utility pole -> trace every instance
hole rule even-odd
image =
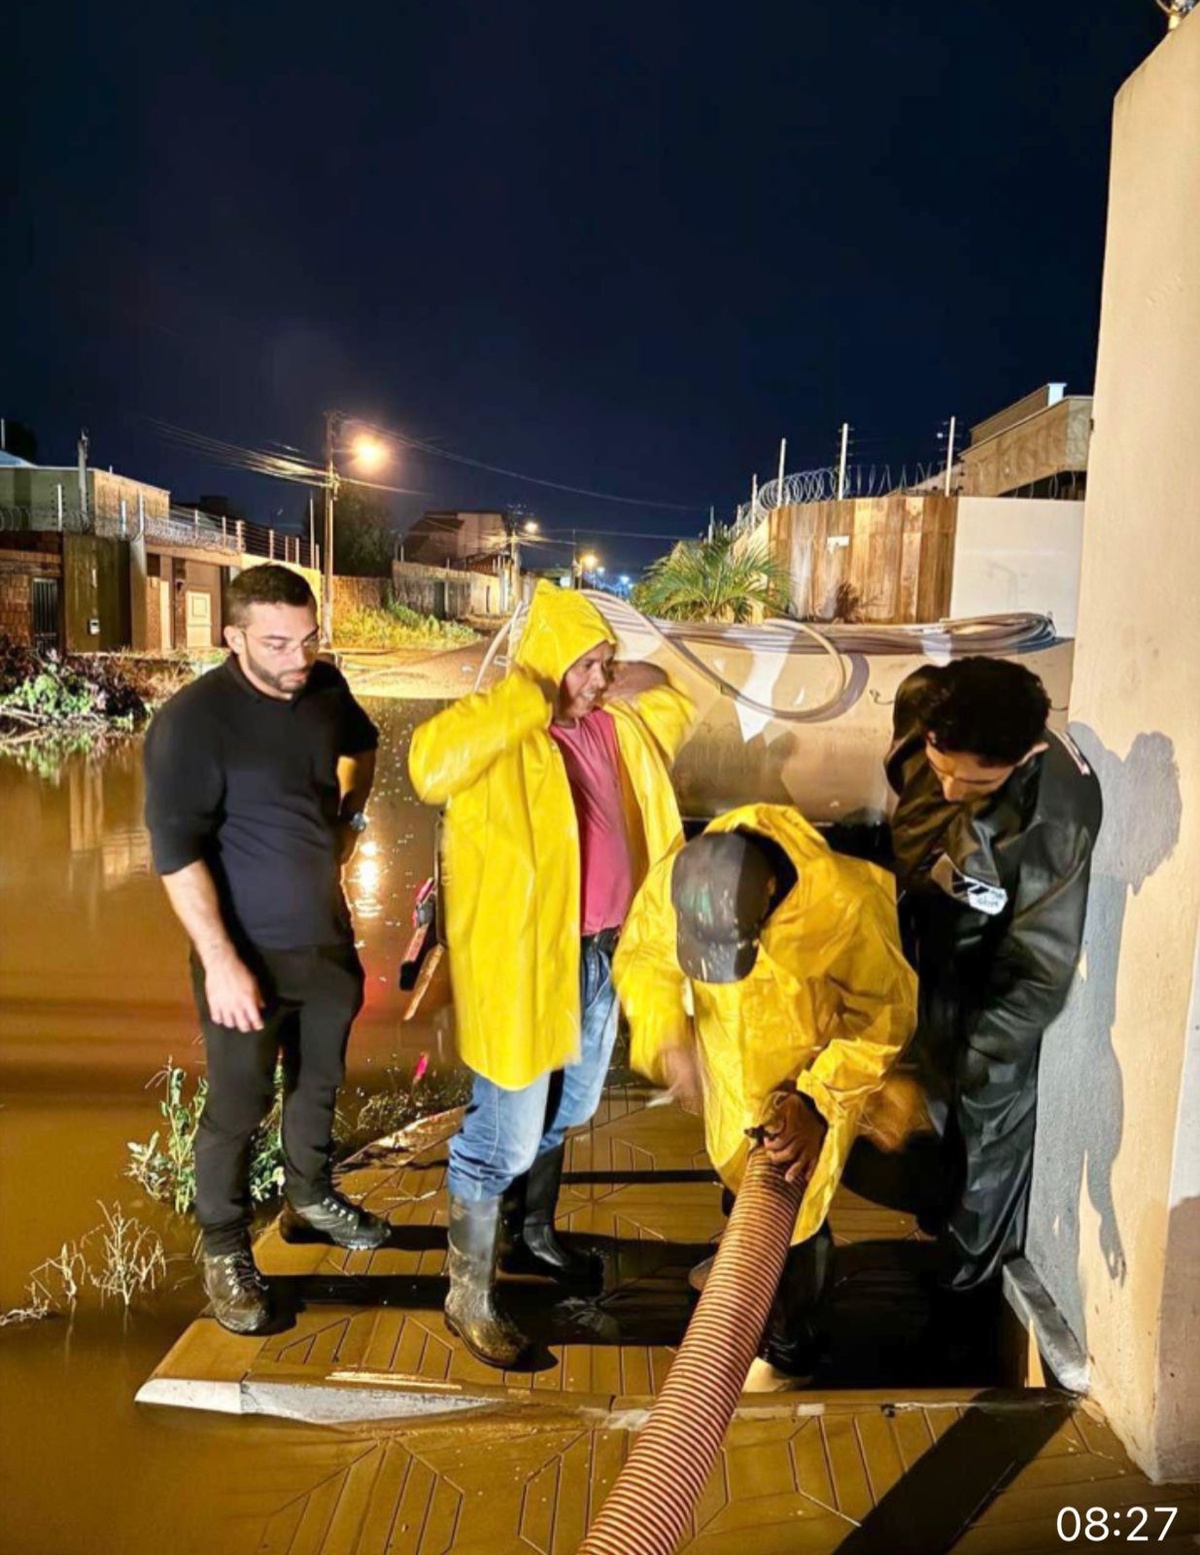
[[[951,481],[954,458],[954,451],[956,427],[956,417],[952,415],[949,421],[949,430],[948,435],[944,493],[948,498],[951,494]]]
[[[78,480],[81,517],[81,527],[85,533],[88,527],[87,467],[89,446],[89,438],[86,428],[80,430],[78,442]]]
[[[333,601],[334,589],[333,578],[334,556],[334,505],[337,486],[337,478],[334,462],[334,439],[338,412],[326,410],[325,415],[325,452],[326,474],[325,494],[323,591],[321,636],[324,647],[333,647]]]
[[[841,430],[841,435],[837,489],[837,498],[840,502],[844,497],[849,427],[849,423],[843,422]]]
[[[315,539],[315,497],[310,493],[309,506],[309,554],[308,563],[310,568],[314,566],[314,559],[316,554]]]
[[[708,532],[707,537],[710,544],[715,539],[715,530],[714,507],[710,504],[709,515]]]
[[[777,488],[776,506],[782,506],[785,474],[786,438],[781,438],[778,465]]]

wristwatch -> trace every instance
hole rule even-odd
[[[360,834],[367,829],[369,822],[365,812],[360,811],[351,814],[343,818],[343,823],[356,834]]]

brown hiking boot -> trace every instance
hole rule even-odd
[[[261,1331],[271,1319],[271,1308],[268,1288],[254,1263],[248,1243],[235,1252],[222,1255],[203,1254],[201,1261],[204,1286],[213,1314],[222,1327],[237,1334],[253,1334]]]

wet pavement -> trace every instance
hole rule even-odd
[[[164,1287],[129,1315],[85,1296],[76,1317],[0,1329],[0,1552],[27,1555],[192,1555],[429,1555],[435,1551],[571,1551],[628,1451],[630,1416],[613,1403],[653,1393],[687,1319],[686,1267],[719,1227],[719,1197],[693,1129],[628,1092],[607,1100],[604,1118],[574,1142],[565,1203],[579,1229],[610,1240],[627,1273],[598,1319],[555,1318],[543,1337],[551,1362],[533,1378],[499,1378],[461,1357],[439,1321],[444,1216],[428,1160],[419,1181],[380,1182],[405,1230],[379,1264],[383,1285],[372,1293],[369,1254],[353,1266],[287,1267],[299,1250],[274,1248],[296,1295],[296,1325],[266,1341],[235,1341],[234,1369],[278,1386],[318,1369],[412,1375],[443,1386],[523,1392],[559,1411],[484,1418],[416,1425],[378,1420],[331,1426],[134,1404],[134,1394],[184,1336],[214,1332],[217,1358],[230,1340],[205,1318],[190,1259],[192,1225],[150,1201],[124,1175],[128,1139],[145,1140],[157,1124],[157,1094],[145,1086],[167,1059],[200,1068],[185,968],[186,945],[151,870],[141,811],[140,741],[132,738],[57,762],[43,754],[0,759],[0,1310],[20,1300],[29,1269],[98,1222],[97,1200],[117,1201],[160,1231],[172,1260]],[[1060,1548],[1055,1521],[1061,1507],[1181,1506],[1164,1548],[1194,1548],[1195,1494],[1145,1485],[1105,1426],[1054,1394],[1007,1395],[990,1372],[956,1379],[916,1368],[904,1337],[913,1285],[902,1259],[921,1254],[914,1227],[886,1211],[842,1194],[833,1221],[852,1300],[819,1389],[736,1419],[685,1548],[693,1552],[954,1549],[979,1552]],[[418,1020],[405,1026],[394,984],[413,892],[430,867],[433,816],[407,790],[403,758],[411,728],[432,706],[388,699],[371,705],[384,737],[371,828],[350,875],[369,998],[351,1047],[350,1087],[374,1090],[426,1051],[434,1065],[453,1062],[452,1034],[443,976]],[[572,1400],[600,1413],[571,1415]],[[930,1381],[960,1389],[934,1396]]]

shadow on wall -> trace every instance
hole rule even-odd
[[[1180,832],[1183,805],[1172,740],[1160,733],[1139,733],[1125,759],[1104,747],[1090,726],[1073,723],[1071,733],[1096,772],[1103,794],[1104,820],[1094,856],[1082,962],[1068,1004],[1043,1046],[1039,1087],[1039,1137],[1035,1161],[1030,1251],[1042,1280],[1079,1341],[1086,1348],[1086,1314],[1079,1276],[1081,1186],[1086,1182],[1088,1198],[1099,1219],[1099,1239],[1110,1278],[1123,1284],[1128,1267],[1112,1194],[1112,1169],[1124,1135],[1123,1079],[1113,1045],[1118,977],[1127,904],[1172,854]]]

